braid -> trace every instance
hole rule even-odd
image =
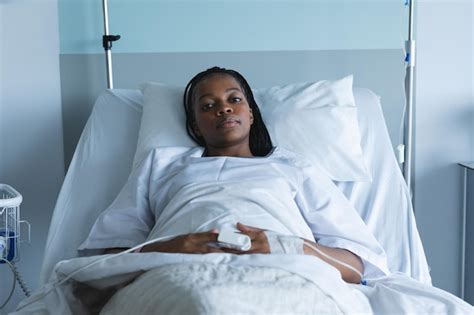
[[[248,83],[242,75],[236,71],[218,67],[212,67],[194,76],[186,86],[183,97],[183,101],[186,117],[186,129],[189,136],[199,145],[206,147],[204,138],[195,134],[193,126],[195,120],[193,107],[195,89],[199,82],[200,82],[206,78],[215,74],[226,74],[231,76],[238,82],[242,89],[252,111],[254,119],[250,129],[249,142],[250,149],[253,155],[258,156],[265,156],[270,153],[273,147],[270,136],[262,118],[261,114],[250,87]]]

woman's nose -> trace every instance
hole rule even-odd
[[[232,108],[229,104],[225,103],[219,106],[217,113],[219,116],[224,114],[228,114],[233,112]]]

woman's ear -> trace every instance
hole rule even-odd
[[[250,116],[250,124],[252,125],[254,121],[253,112],[252,113],[252,108],[249,108]]]

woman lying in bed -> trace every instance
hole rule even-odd
[[[359,284],[362,277],[376,277],[387,272],[385,253],[356,212],[329,178],[316,168],[294,154],[273,145],[249,86],[245,79],[237,72],[215,67],[196,75],[187,86],[184,97],[187,132],[201,147],[192,148],[174,147],[154,149],[130,176],[129,180],[111,206],[99,216],[81,249],[104,249],[111,252],[133,247],[147,240],[169,236],[167,240],[157,241],[141,248],[141,252],[195,253],[268,254],[277,253],[313,255],[336,267],[345,281]],[[251,249],[244,251],[215,246],[220,229],[232,227],[251,239]]]

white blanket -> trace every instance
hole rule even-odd
[[[314,241],[313,234],[321,245],[346,249],[360,257],[364,264],[364,279],[376,278],[389,273],[385,253],[356,211],[325,173],[294,154],[281,148],[275,148],[272,154],[266,157],[243,158],[222,156],[214,157],[202,157],[203,148],[168,147],[155,149],[131,175],[124,187],[109,208],[102,212],[94,224],[88,237],[78,249],[91,250],[109,248],[130,248],[150,239],[207,231],[213,228],[220,229],[227,225],[234,229],[237,222],[287,235],[294,235]]]
[[[220,265],[203,263],[188,263],[190,264],[167,265],[149,271],[142,275],[131,284],[117,293],[105,306],[100,314],[231,314],[274,314],[278,313],[283,314],[307,313],[316,314],[343,314],[335,301],[324,293],[318,286],[302,277],[278,268],[264,267]]]
[[[150,308],[157,312],[162,309],[166,314],[181,313],[212,313],[221,311],[249,313],[280,313],[291,310],[303,313],[318,313],[323,312],[353,314],[397,314],[401,313],[424,314],[472,314],[474,310],[471,306],[447,292],[428,286],[402,275],[395,275],[372,281],[367,286],[346,284],[341,278],[337,270],[313,256],[283,255],[247,255],[215,254],[199,255],[185,254],[142,253],[121,255],[104,261],[109,255],[79,258],[61,262],[55,267],[55,271],[49,283],[29,298],[20,303],[16,314],[88,314],[98,312],[104,305],[103,314],[113,313],[119,308],[121,314],[149,313]],[[58,286],[53,285],[81,268],[97,260],[103,260],[74,275],[70,280]],[[114,297],[109,299],[116,290],[123,287]]]
[[[371,313],[367,299],[344,282],[335,268],[312,256],[284,255],[247,255],[215,254],[199,255],[185,254],[141,253],[123,255],[99,262],[76,274],[68,281],[58,286],[52,284],[64,279],[69,275],[90,263],[112,255],[107,255],[79,258],[61,262],[56,267],[51,281],[44,287],[19,305],[17,314],[88,314],[95,311],[107,302],[111,292],[127,284],[139,275],[143,274],[128,292],[119,291],[119,295],[127,297],[113,301],[105,309],[111,312],[120,300],[132,313],[140,313],[137,309],[164,300],[163,304],[158,306],[167,309],[167,313],[195,313],[197,301],[209,301],[205,304],[208,310],[212,307],[220,309],[229,305],[227,299],[220,299],[216,293],[240,295],[244,290],[251,298],[243,299],[242,310],[253,310],[264,313],[275,310],[274,298],[260,299],[260,293],[264,291],[267,296],[288,294],[289,308],[299,305],[299,309],[306,310],[329,309],[344,313],[355,311],[359,313]],[[176,285],[164,288],[157,286],[152,293],[152,298],[156,301],[150,301],[150,296],[141,292],[150,286],[149,278],[161,278]],[[320,302],[299,300],[298,291],[292,290],[297,284],[312,288],[306,294],[316,293],[315,297],[323,297]],[[175,278],[168,272],[171,266],[177,268],[182,275]],[[222,284],[222,290],[202,290],[203,287],[211,288]],[[228,269],[241,270],[233,275],[225,275]],[[235,293],[229,291],[236,283],[240,286]],[[173,309],[170,300],[181,300]],[[236,279],[235,275],[239,273],[245,277]],[[252,282],[244,281],[252,277]],[[306,303],[313,306],[308,309]],[[185,284],[180,286],[180,280]],[[183,300],[189,301],[183,305]]]

